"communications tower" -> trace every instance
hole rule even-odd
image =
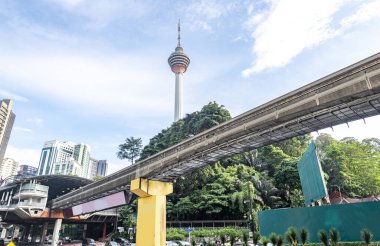
[[[174,121],[176,121],[182,118],[183,118],[183,83],[182,76],[183,78],[183,73],[185,73],[190,62],[190,60],[188,56],[183,52],[183,48],[181,47],[180,38],[180,22],[178,22],[178,42],[174,52],[169,56],[168,61],[169,64],[173,73],[175,73],[175,106]]]

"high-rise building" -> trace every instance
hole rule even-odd
[[[190,64],[190,60],[188,56],[183,52],[183,48],[181,47],[180,38],[180,23],[178,23],[178,42],[174,52],[169,56],[168,61],[169,64],[173,73],[175,73],[175,106],[174,121],[178,121],[176,120],[183,118],[183,80],[182,82],[183,73],[185,73],[189,64]]]
[[[75,147],[75,143],[68,141],[63,141],[54,140],[45,142],[44,146],[41,153],[38,170],[38,175],[45,175],[54,174],[58,170],[63,169],[60,167],[56,167],[58,166],[54,164],[69,164],[70,161],[73,160],[74,151]]]
[[[6,150],[12,129],[16,115],[12,112],[13,106],[13,101],[9,99],[3,99],[5,100],[0,100],[0,164],[3,161]]]
[[[86,144],[77,144],[73,142],[69,141],[63,141],[53,140],[45,142],[44,146],[41,153],[38,170],[38,175],[60,174],[67,175],[74,175],[89,179],[91,178],[90,165],[90,147]]]
[[[107,160],[99,160],[97,165],[97,169],[96,174],[98,176],[106,176],[107,172],[108,165]]]
[[[91,150],[89,146],[85,144],[82,143],[80,144],[75,145],[74,151],[74,155],[73,155],[75,162],[76,160],[81,167],[82,169],[82,172],[80,176],[86,178],[90,179],[90,152]]]
[[[89,179],[93,179],[96,176],[102,176],[102,177],[106,176],[107,172],[108,164],[106,160],[97,160],[93,158],[91,158],[90,161],[90,175]]]
[[[0,175],[1,179],[3,179],[16,175],[19,167],[19,163],[16,161],[10,158],[4,158],[1,164],[0,169]]]
[[[19,175],[23,177],[29,177],[36,176],[37,174],[38,168],[32,166],[26,165],[21,165],[19,166],[18,175]]]

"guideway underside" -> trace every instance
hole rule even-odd
[[[66,208],[112,194],[122,190],[129,190],[131,181],[138,178],[146,178],[152,180],[171,181],[189,172],[229,156],[296,136],[303,135],[321,129],[380,114],[380,53],[375,55],[296,90],[236,117],[216,127],[210,129],[133,165],[127,167],[98,181],[78,189],[53,200],[52,208]]]

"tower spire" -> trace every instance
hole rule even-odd
[[[189,57],[185,54],[180,42],[180,19],[178,22],[178,42],[177,47],[176,47],[174,52],[169,56],[168,61],[169,64],[173,73],[175,73],[175,108],[174,121],[176,121],[182,118],[183,118],[183,84],[182,77],[183,75],[186,71],[190,62],[190,61]]]
[[[180,47],[181,46],[180,41],[181,37],[180,36],[180,18],[178,21],[178,42],[177,47]]]

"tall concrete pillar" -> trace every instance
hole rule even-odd
[[[18,238],[19,236],[20,226],[19,225],[15,225],[13,234],[13,238]]]
[[[30,224],[26,224],[25,226],[24,224],[24,228],[22,237],[22,241],[27,242],[28,242],[28,237],[30,233],[31,227],[31,225]]]
[[[173,187],[172,183],[158,181],[154,181],[140,178],[138,179],[132,180],[130,190],[139,197],[138,202],[137,231],[136,246],[164,246],[166,243],[166,195],[167,195],[173,192]]]
[[[44,243],[46,236],[47,236],[48,222],[45,222],[43,225],[41,236],[41,238],[40,242]]]
[[[59,237],[59,232],[61,228],[62,223],[62,219],[56,219],[53,231],[52,240],[52,246],[56,246],[58,245]]]
[[[0,238],[1,236],[1,238],[5,238],[6,237],[7,229],[5,228],[3,228],[1,234]]]
[[[83,232],[82,237],[83,239],[86,238],[87,230],[87,226],[88,228],[87,224],[84,224]]]
[[[106,238],[106,231],[107,223],[103,223],[103,224],[102,239],[105,240]]]

